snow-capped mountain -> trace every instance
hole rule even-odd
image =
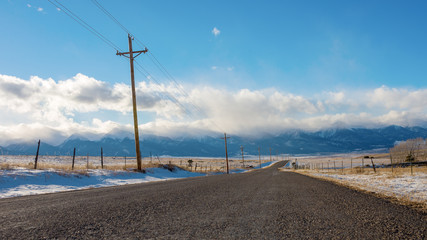
[[[259,146],[262,154],[269,155],[272,148],[272,154],[316,154],[339,153],[358,151],[364,151],[376,149],[386,149],[392,147],[396,141],[401,141],[418,137],[427,138],[427,129],[420,127],[410,127],[391,126],[377,129],[357,128],[343,128],[327,129],[315,132],[309,132],[301,130],[293,130],[276,135],[270,135],[256,138],[230,135],[228,142],[229,156],[238,156],[240,152],[240,146],[244,147],[244,154],[257,155]],[[224,155],[224,142],[222,133],[216,136],[180,137],[174,138],[150,135],[143,135],[140,142],[143,156],[155,155],[220,157]],[[40,154],[46,155],[71,155],[75,146],[78,155],[100,155],[100,149],[103,148],[104,155],[111,156],[135,156],[135,147],[133,137],[130,133],[116,133],[119,135],[109,134],[96,141],[86,139],[73,136],[57,146],[41,143]],[[1,147],[3,154],[22,154],[35,155],[37,143],[32,144],[24,143]]]

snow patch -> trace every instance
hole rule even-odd
[[[330,179],[339,181],[347,185],[354,186],[364,190],[373,192],[403,200],[407,200],[420,203],[427,204],[427,173],[416,173],[413,175],[404,175],[392,176],[388,174],[367,175],[363,174],[346,174],[348,175],[333,174],[315,173],[311,172],[306,174],[317,177]]]
[[[33,170],[22,168],[15,168],[17,169],[0,170],[0,198],[7,198],[21,196],[68,191],[84,189],[104,187],[158,181],[163,181],[182,178],[195,177],[209,175],[213,173],[206,174],[186,171],[178,168],[173,171],[161,168],[147,168],[145,173],[125,171],[117,171],[96,169],[84,171],[76,171],[70,172],[52,169],[44,170]],[[247,169],[233,169],[230,173],[238,173],[247,172]],[[263,163],[261,167],[266,168],[277,162],[272,162]]]

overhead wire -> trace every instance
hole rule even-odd
[[[105,14],[117,24],[121,29],[127,33],[136,40],[141,43],[128,29],[122,24],[106,9],[96,0],[92,0],[92,1],[95,5],[97,7]],[[169,97],[171,101],[178,105],[186,112],[191,114],[194,118],[194,115],[182,104],[178,101],[175,97],[168,93],[168,97]],[[148,74],[142,74],[147,76],[150,75],[151,79],[155,80],[159,85],[161,83],[155,79],[155,77],[142,67],[142,65],[135,59],[134,58],[134,62],[142,68]],[[142,44],[144,48],[148,48],[143,44]],[[149,54],[152,55],[151,51],[149,51]]]
[[[162,89],[160,89],[161,83],[145,69],[142,65],[135,61],[136,64],[135,69],[143,75],[148,79],[150,79],[157,83],[159,87],[159,90],[165,92],[165,95],[168,99],[169,100],[177,105],[182,110],[188,115],[192,117],[195,117],[182,103],[171,94],[167,91],[165,91]]]
[[[85,21],[74,13],[68,8],[56,0],[52,0],[56,2],[56,4],[50,0],[48,0],[51,4],[60,9],[71,18],[97,37],[106,43],[111,47],[117,51],[122,51],[121,49],[110,40],[91,26]],[[167,92],[166,91],[167,98],[172,102],[173,102],[185,112],[190,115],[194,117],[189,110],[184,107],[177,99]],[[136,67],[137,71],[138,71],[142,74],[148,78],[148,76],[151,76],[151,80],[152,79],[160,85],[162,84],[154,78],[149,72],[142,67],[143,66],[136,61],[135,61],[137,65],[145,71],[147,73],[145,73]],[[94,3],[97,3],[102,9],[102,7],[98,2],[94,1]],[[119,23],[117,22],[123,28],[121,29],[125,29],[125,27]],[[109,13],[105,11],[104,11],[107,15]],[[115,17],[111,15],[112,19],[113,18]]]
[[[87,30],[112,48],[117,51],[123,52],[120,47],[119,47],[89,24],[68,8],[57,0],[48,0],[52,5],[61,10],[72,19]],[[171,84],[185,97],[190,98],[189,94],[183,89],[182,85],[178,83],[175,79],[169,72],[160,62],[152,52],[153,51],[149,51],[148,54],[149,58],[158,69],[169,79]],[[145,48],[148,48],[144,43],[137,38],[122,24],[106,9],[96,0],[92,0],[96,7],[97,7],[106,15],[118,25],[121,29],[127,33],[136,40],[137,44],[139,44]],[[191,110],[184,106],[177,98],[167,91],[163,91],[167,99],[177,105],[182,110],[190,117],[197,119],[194,115]],[[139,72],[147,78],[154,81],[160,86],[162,85],[158,79],[152,74],[149,73],[138,61],[134,60],[137,66],[136,68],[138,72]],[[204,111],[190,101],[186,103],[193,108],[197,112],[201,115],[206,118],[210,121],[219,129],[223,131],[221,127],[220,127],[211,119],[209,119]]]
[[[170,79],[170,81],[176,88],[181,94],[189,99],[190,97],[189,95],[170,73],[150,50],[148,53],[149,58],[158,69],[164,74],[166,78]],[[96,7],[97,7],[108,17],[113,21],[125,32],[136,40],[137,44],[139,44],[144,48],[149,48],[134,35],[122,24],[106,9],[96,0],[92,0]],[[223,131],[223,129],[216,124],[213,120],[208,118],[207,114],[200,108],[194,104],[190,101],[187,103],[197,112],[204,117],[209,119],[217,128]],[[194,116],[190,111],[173,96],[170,94],[167,95],[174,100],[171,101],[185,109],[186,112]],[[156,80],[153,75],[148,73],[148,71],[144,70],[148,75],[144,74],[146,77],[151,76],[151,79],[155,80],[159,84],[161,83]],[[138,61],[134,60],[137,65],[144,69]]]
[[[121,51],[121,49],[111,41],[102,34],[100,33],[86,22],[75,14],[69,9],[65,6],[56,0],[52,0],[48,0],[51,4],[60,9],[71,18],[85,28],[94,35],[103,41],[111,47],[117,51]],[[55,3],[53,1],[57,2]]]

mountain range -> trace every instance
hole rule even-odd
[[[239,156],[241,152],[241,146],[243,146],[245,154],[258,155],[258,146],[262,155],[270,155],[270,147],[273,154],[318,154],[345,153],[349,152],[379,150],[387,151],[388,148],[393,147],[396,142],[419,137],[427,139],[427,129],[422,127],[411,127],[390,126],[382,128],[371,129],[363,128],[340,128],[311,132],[300,130],[292,130],[276,135],[267,135],[260,137],[229,136],[228,142],[228,152],[230,156]],[[224,142],[221,135],[214,137],[210,136],[198,137],[187,137],[173,138],[150,135],[145,135],[141,141],[141,150],[143,158],[152,155],[214,157],[221,157],[225,155]],[[74,146],[77,150],[77,155],[84,155],[99,156],[101,147],[105,156],[135,156],[135,148],[134,141],[130,136],[119,138],[110,134],[97,141],[93,141],[74,136],[56,146],[45,143],[41,139],[40,154],[45,155],[72,155]],[[33,143],[21,143],[0,147],[0,151],[4,154],[15,155],[36,155],[37,142]]]

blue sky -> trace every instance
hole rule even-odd
[[[242,120],[237,116],[231,117],[225,122],[218,120],[236,112],[243,115],[243,119],[252,119],[251,110],[262,110],[265,105],[280,105],[266,112],[268,127],[260,129],[261,121],[247,126],[257,132],[275,132],[283,130],[277,127],[312,129],[341,125],[351,127],[388,125],[386,124],[413,125],[424,124],[426,113],[425,105],[410,107],[413,102],[424,103],[427,71],[427,39],[426,16],[427,2],[422,1],[189,1],[98,1],[146,46],[184,88],[189,97],[177,94],[176,98],[195,105],[209,113],[204,117],[181,116],[178,109],[175,116],[167,116],[172,107],[166,104],[149,106],[141,111],[143,130],[160,126],[173,132],[177,125],[206,130],[209,120],[221,126],[211,131],[230,131],[238,134],[243,130],[232,123]],[[31,82],[30,76],[41,78],[38,86],[52,77],[55,86],[65,81],[85,83],[76,79],[91,78],[93,84],[104,84],[108,92],[118,88],[120,84],[129,85],[129,66],[126,59],[115,55],[115,50],[97,38],[46,0],[22,1],[0,1],[0,25],[1,33],[0,75],[9,77],[2,85]],[[46,125],[43,116],[38,119],[40,126],[48,127],[61,136],[67,136],[74,132],[106,133],[92,121],[96,119],[126,129],[130,123],[128,111],[103,106],[102,94],[96,106],[89,109],[69,109],[65,106],[57,107],[58,114],[71,121],[67,132],[58,133],[59,124]],[[122,49],[127,49],[127,34],[89,1],[59,1]],[[2,126],[10,128],[12,123],[31,124],[27,118],[37,113],[14,110],[9,103],[2,111],[10,113],[0,119]],[[152,76],[170,90],[157,91],[157,96],[174,91],[170,81],[155,68],[148,57],[141,55],[138,60]],[[205,95],[219,93],[211,98],[225,97],[224,106],[200,100],[196,94]],[[140,91],[155,91],[159,86],[151,85],[149,79],[137,71],[136,80],[147,83]],[[48,112],[45,107],[50,100],[37,98],[38,104],[32,108]],[[366,98],[376,99],[378,92],[385,95],[371,103]],[[5,93],[13,93],[14,88],[4,87]],[[320,125],[312,124],[320,119],[326,122]],[[71,104],[70,99],[63,98],[64,104]],[[395,104],[396,96],[405,98]],[[241,113],[234,109],[249,108]],[[295,125],[302,121],[307,121],[306,125]],[[13,103],[18,107],[24,103]],[[227,105],[231,110],[224,111]]]

